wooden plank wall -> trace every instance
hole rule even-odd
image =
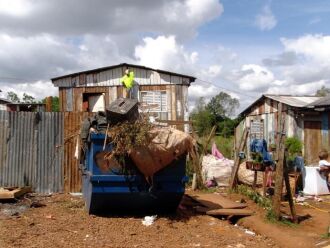
[[[77,139],[79,138],[80,131],[80,127],[83,120],[89,116],[92,116],[92,113],[84,112],[65,112],[64,115],[64,161],[63,165],[64,179],[64,192],[80,192],[82,188],[81,183],[81,174],[79,170],[79,161],[74,157],[77,143]]]
[[[85,87],[65,88],[61,87],[60,89],[59,87],[60,110],[62,112],[68,111],[73,112],[79,112],[83,111],[82,107],[83,99],[83,94],[86,93],[104,93],[105,95],[105,101],[106,107],[109,103],[110,98],[109,94],[110,90],[111,87]],[[69,102],[69,97],[71,100],[71,102]],[[70,93],[72,89],[72,94],[70,94]]]

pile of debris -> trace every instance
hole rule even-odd
[[[153,125],[143,118],[138,114],[137,101],[133,99],[129,99],[119,98],[108,107],[106,113],[102,112],[97,113],[93,118],[87,118],[82,125],[81,135],[82,147],[85,148],[88,146],[90,132],[100,132],[105,133],[105,137],[103,150],[111,144],[112,150],[104,153],[104,159],[125,167],[125,158],[129,157],[142,174],[147,178],[151,178],[154,174],[169,165],[175,160],[182,156],[189,154],[193,155],[196,151],[196,141],[188,134],[173,128],[167,127],[161,127]]]

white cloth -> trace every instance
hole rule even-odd
[[[310,167],[306,166],[306,172],[304,188],[303,193],[309,195],[321,195],[330,194],[325,178],[321,176],[319,171],[319,167]]]
[[[321,167],[330,166],[330,162],[329,162],[325,160],[320,160],[319,163],[320,168]]]

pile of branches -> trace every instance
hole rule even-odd
[[[113,150],[105,155],[105,158],[108,159],[116,157],[123,157],[127,155],[130,151],[142,146],[148,146],[153,138],[150,132],[153,126],[146,120],[139,120],[135,122],[126,122],[118,124],[110,128],[108,132],[108,138],[107,143],[111,142],[113,146]]]

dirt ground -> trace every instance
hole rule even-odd
[[[232,226],[227,221],[204,215],[196,215],[187,210],[179,210],[176,214],[165,216],[158,216],[153,225],[149,226],[144,226],[141,221],[144,217],[120,217],[112,216],[104,217],[89,215],[84,211],[82,199],[66,194],[59,194],[37,200],[47,206],[35,208],[25,208],[27,202],[35,201],[34,197],[16,204],[0,204],[0,247],[69,247],[229,247],[278,247],[272,240],[261,235],[254,236],[246,233],[243,228]]]
[[[34,196],[15,203],[0,203],[0,248],[21,247],[148,247],[234,247],[240,248],[249,247],[324,247],[330,244],[330,240],[322,238],[329,221],[329,214],[302,206],[297,206],[298,212],[301,216],[307,213],[311,216],[296,226],[287,226],[279,224],[268,223],[265,219],[263,210],[250,201],[246,199],[251,210],[255,211],[255,215],[240,219],[235,226],[231,224],[226,220],[198,214],[189,208],[180,208],[176,214],[159,216],[152,226],[144,226],[142,222],[143,216],[100,216],[88,215],[84,210],[82,198],[66,194],[58,194],[47,197]],[[237,195],[231,195],[232,200],[240,200],[243,196]],[[322,209],[329,206],[325,203],[321,203],[316,206]],[[283,209],[288,210],[284,205]],[[256,235],[250,232],[252,230]]]
[[[321,196],[322,202],[319,202],[313,199],[310,199],[301,204],[295,204],[295,208],[299,219],[299,224],[290,224],[290,222],[282,223],[280,222],[276,223],[272,223],[265,218],[266,214],[266,211],[255,204],[255,203],[243,196],[235,194],[231,194],[229,197],[233,200],[241,200],[242,198],[248,203],[249,209],[253,210],[255,214],[251,216],[240,219],[237,223],[256,232],[264,235],[273,240],[281,247],[295,248],[296,247],[330,247],[330,238],[326,238],[326,234],[330,226],[330,196]],[[290,210],[287,202],[283,202],[281,209],[282,215],[289,217],[290,215]]]

